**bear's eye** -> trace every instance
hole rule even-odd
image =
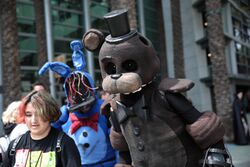
[[[126,71],[127,72],[132,72],[136,71],[138,67],[137,68],[137,63],[133,60],[128,60],[122,63],[123,70],[124,68]]]
[[[115,74],[116,74],[116,67],[114,63],[110,62],[108,62],[105,66],[105,70],[108,75]]]

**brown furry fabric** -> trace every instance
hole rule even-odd
[[[223,138],[225,131],[224,127],[220,119],[216,115],[215,113],[211,112],[205,112],[196,122],[186,127],[187,131],[194,139],[197,144],[203,149],[208,147],[216,143]]]
[[[123,135],[120,133],[114,131],[113,127],[111,127],[110,132],[110,139],[112,147],[117,150],[122,151],[126,151],[128,150],[128,146],[126,141]]]
[[[104,35],[99,31],[94,29],[90,29],[89,31],[84,34],[82,41],[86,49],[87,49],[94,52],[100,49],[101,46],[104,41]]]
[[[117,164],[113,167],[133,167],[131,165],[121,164]]]
[[[161,82],[159,86],[159,89],[162,90],[166,90],[170,92],[185,92],[190,89],[194,86],[194,84],[191,80],[187,79],[182,79],[168,78],[164,78]]]

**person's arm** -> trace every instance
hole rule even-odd
[[[169,104],[177,113],[179,115],[182,117],[186,124],[191,124],[198,120],[202,115],[204,113],[199,112],[192,104],[187,98],[180,93],[177,93],[165,92],[165,96],[167,101]]]
[[[10,142],[9,136],[4,136],[0,138],[0,152],[3,153],[6,151],[7,151],[8,147],[8,146]]]
[[[69,137],[70,136],[64,135],[64,137],[62,139],[62,145],[61,158],[61,162],[63,167],[80,167],[81,165],[81,160],[79,152],[75,144],[74,140]]]
[[[14,159],[11,155],[10,157],[10,154],[9,154],[12,147],[14,141],[12,141],[9,145],[7,151],[3,153],[3,158],[2,156],[3,160],[3,167],[11,167],[12,161]]]
[[[215,164],[218,163],[225,165],[232,165],[232,162],[230,154],[225,148],[223,138],[225,131],[223,124],[219,117],[213,112],[205,112],[201,113],[182,95],[178,93],[166,93],[165,95],[168,102],[174,109],[184,120],[186,123],[186,129],[189,134],[194,140],[202,149],[206,150],[207,154],[203,157],[203,161],[207,164],[207,160],[209,160],[211,165],[216,166]]]
[[[179,93],[172,93],[166,92],[165,95],[166,99],[169,104],[181,118],[185,121],[186,125],[187,132],[191,135],[198,145],[202,148],[206,148],[212,145],[216,144],[221,140],[223,140],[223,136],[225,132],[225,130],[221,121],[217,115],[215,113],[211,112],[204,112],[202,113],[198,111],[186,97]],[[222,143],[221,146],[224,147]]]

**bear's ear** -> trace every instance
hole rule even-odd
[[[93,52],[95,52],[99,50],[104,42],[104,37],[103,33],[96,29],[91,29],[89,30],[83,35],[82,42],[83,43],[85,48],[90,51]]]

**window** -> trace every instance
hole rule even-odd
[[[81,11],[82,9],[82,0],[51,0],[51,5],[54,7],[62,8],[67,9],[78,11]]]
[[[31,90],[31,83],[35,82],[36,81],[38,76],[35,74],[38,69],[37,68],[38,63],[37,56],[37,46],[36,35],[35,16],[35,12],[33,2],[32,0],[18,0],[16,5],[17,19],[18,28],[18,32],[19,42],[18,40],[19,48],[19,53],[21,68],[21,86],[22,92],[27,92]]]
[[[237,64],[238,74],[249,75],[250,75],[250,18],[248,17],[239,10],[232,6],[231,5],[232,12],[233,36],[235,37],[234,41],[235,51],[236,60]]]
[[[152,42],[156,50],[159,52],[160,50],[159,46],[160,46],[158,38],[160,34],[159,35],[158,26],[158,22],[157,18],[159,18],[157,14],[157,11],[155,2],[150,0],[145,0],[144,3],[144,9],[145,21],[146,35]]]
[[[72,40],[81,39],[84,33],[85,24],[84,15],[83,4],[84,0],[51,0],[51,6],[52,28],[54,51],[54,57],[60,56],[64,56],[65,63],[72,67],[72,51],[70,47],[70,43]],[[16,8],[17,14],[18,31],[19,41],[19,53],[21,65],[21,69],[22,91],[30,91],[30,84],[34,82],[38,79],[37,71],[39,70],[37,66],[38,65],[37,54],[38,50],[37,45],[36,28],[34,2],[33,0],[17,0],[17,4]],[[109,33],[103,19],[103,15],[109,12],[108,0],[90,0],[90,15],[91,27],[101,30],[105,34]],[[101,83],[101,76],[98,61],[98,56],[94,54],[94,59],[95,69],[93,69],[95,73],[96,83]]]
[[[107,1],[108,0],[91,0],[90,3],[90,14],[91,28],[95,28],[101,31],[106,35],[110,33],[109,32],[105,22],[104,21],[103,16],[110,11]],[[95,70],[94,68],[95,78],[95,85],[97,86],[101,86],[101,83],[102,79],[99,64],[98,55],[96,54],[94,54],[94,64]]]
[[[233,31],[233,35],[238,39],[250,45],[250,18],[248,17],[247,17],[238,10],[236,8],[232,7],[232,15]]]
[[[38,69],[22,69],[21,76],[22,80],[21,84],[21,88],[22,92],[28,92],[31,90],[32,84],[30,83],[33,83],[37,81],[38,75],[37,73]]]
[[[66,55],[66,59],[71,59],[72,54],[72,50],[70,48],[70,42],[77,39],[81,39],[83,32],[84,27],[83,26],[83,19],[82,4],[82,0],[76,0],[72,1],[68,0],[53,0],[51,1],[52,7],[52,29],[54,41],[54,47],[55,55],[59,55],[64,54]]]
[[[235,42],[235,48],[236,52],[235,54],[237,63],[238,73],[241,74],[250,75],[250,48],[247,47],[237,42]]]
[[[85,28],[83,8],[83,3],[82,5],[83,0],[51,0],[52,8],[52,17],[54,45],[55,57],[61,55],[66,55],[65,63],[71,67],[73,67],[72,62],[72,51],[70,47],[70,42],[77,39],[81,40],[82,37],[85,32]],[[107,34],[108,30],[104,22],[103,17],[109,10],[108,4],[106,0],[90,0],[90,16],[91,28],[95,28],[101,31],[105,34]],[[96,83],[101,83],[101,77],[98,60],[98,55],[94,54],[94,65],[95,69],[94,69]]]

